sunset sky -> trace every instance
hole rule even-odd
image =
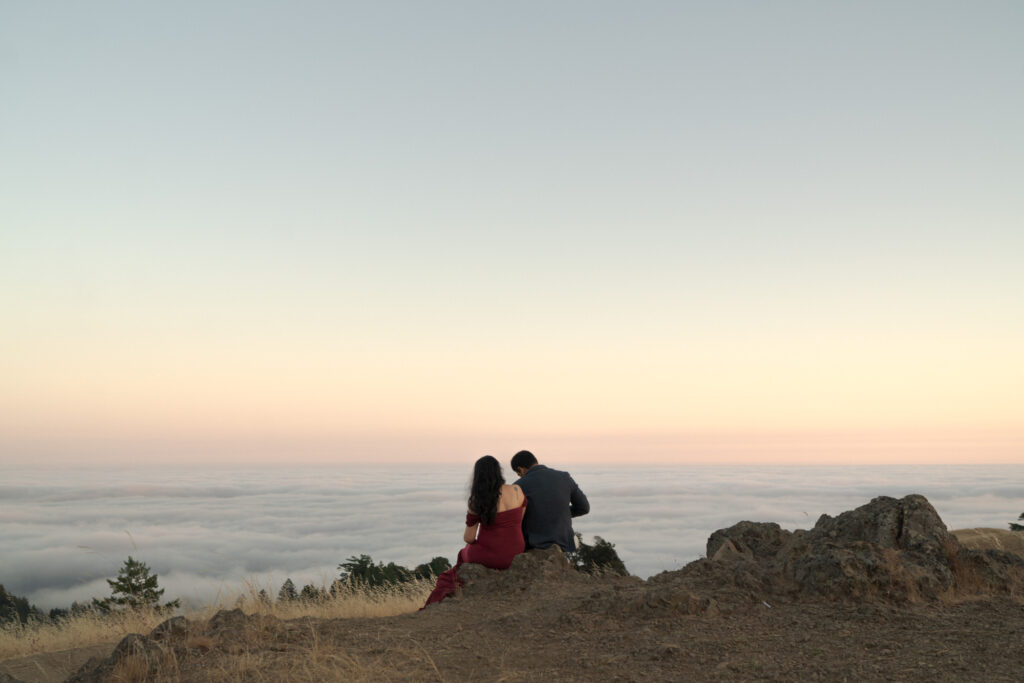
[[[457,461],[529,447],[546,461],[709,462],[1024,462],[1024,5],[1018,2],[364,2],[0,3],[0,463],[136,461]]]

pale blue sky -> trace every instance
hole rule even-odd
[[[0,406],[17,410],[0,427],[20,444],[44,434],[44,422],[89,423],[108,436],[138,424],[150,437],[190,432],[185,398],[248,375],[257,378],[238,392],[336,399],[370,393],[357,421],[376,427],[450,405],[439,431],[503,430],[514,435],[556,432],[561,404],[567,430],[645,431],[953,426],[1018,431],[1024,406],[1011,387],[1023,379],[1024,296],[1024,5],[1014,2],[271,3],[1,2],[0,7],[0,309],[9,328],[0,345],[12,383],[0,392]],[[289,409],[286,401],[247,411],[220,389],[203,411],[238,410],[236,429]],[[558,398],[538,417],[516,378]],[[415,385],[455,383],[450,389],[403,398],[402,373]],[[864,379],[874,371],[892,398],[877,409]],[[300,415],[281,430],[323,432],[330,415],[304,423]],[[493,402],[494,415],[478,411],[461,398],[468,391]],[[589,406],[599,387],[580,379],[605,375],[607,396]],[[739,368],[722,390],[712,365]],[[125,385],[82,409],[110,380]],[[821,377],[843,363],[849,378]],[[512,369],[480,380],[489,364]],[[146,419],[123,408],[150,405]],[[793,387],[763,391],[788,376]],[[830,401],[837,414],[811,414]]]

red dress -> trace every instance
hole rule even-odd
[[[437,584],[423,607],[437,602],[454,593],[457,587],[463,585],[456,572],[463,563],[477,563],[495,569],[507,569],[515,555],[522,553],[525,549],[525,543],[522,531],[522,519],[527,503],[525,499],[519,507],[499,512],[492,523],[481,525],[476,542],[465,546],[458,554],[456,565],[438,576]],[[479,516],[473,513],[466,513],[466,527],[479,523]]]

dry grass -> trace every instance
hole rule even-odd
[[[239,607],[248,614],[272,615],[280,619],[292,619],[302,617],[311,617],[329,619],[393,616],[414,611],[422,607],[434,585],[434,579],[426,580],[416,580],[392,586],[371,587],[360,585],[342,588],[336,594],[325,599],[312,601],[298,600],[287,602],[278,601],[271,603],[260,600],[259,593],[260,587],[254,583],[248,583],[244,592],[234,600],[232,607]]]
[[[31,623],[25,626],[10,623],[0,627],[0,660],[31,655],[116,642],[129,633],[147,633],[167,617],[152,610],[136,610],[130,612],[118,613],[102,616],[92,613],[80,615],[54,623]]]
[[[192,621],[205,621],[221,609],[240,608],[248,614],[270,615],[285,620],[306,617],[329,619],[391,616],[414,611],[423,605],[433,585],[432,581],[423,580],[395,586],[373,588],[362,586],[344,589],[325,599],[312,601],[303,600],[266,602],[259,598],[260,587],[254,582],[247,583],[239,594],[223,598],[216,603],[188,608],[179,612]],[[113,644],[130,633],[147,634],[170,615],[152,610],[135,610],[106,616],[92,613],[73,616],[55,623],[34,623],[26,626],[10,625],[0,627],[0,660],[103,644]]]
[[[952,531],[962,545],[977,550],[995,549],[1014,553],[1024,557],[1024,532],[1015,532],[1004,529],[984,528],[971,528]]]

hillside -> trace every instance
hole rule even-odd
[[[951,532],[956,536],[960,543],[969,548],[980,550],[991,549],[1008,551],[1024,557],[1024,532],[1017,532],[1004,529],[986,528],[971,528]]]
[[[524,554],[504,573],[469,565],[460,572],[466,583],[460,595],[421,612],[386,618],[335,620],[289,620],[225,610],[206,623],[172,619],[147,636],[128,636],[107,659],[96,658],[82,667],[73,681],[140,680],[506,680],[759,680],[1018,680],[1024,661],[1019,635],[1024,627],[1024,559],[1010,552],[966,548],[947,530],[924,497],[910,496],[902,499],[880,498],[837,517],[822,516],[812,530],[789,532],[773,524],[744,522],[711,534],[707,557],[645,581],[630,577],[591,577],[571,571],[558,549]]]

